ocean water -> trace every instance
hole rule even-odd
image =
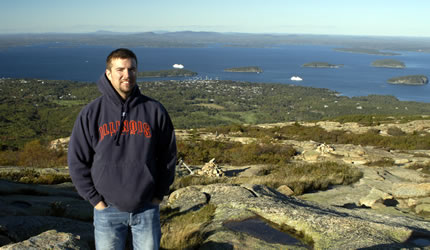
[[[401,100],[425,102],[430,102],[430,84],[421,86],[392,85],[387,83],[387,79],[398,76],[416,74],[423,74],[430,78],[430,54],[411,52],[402,52],[397,56],[385,56],[340,52],[334,51],[332,46],[289,45],[275,48],[237,48],[216,46],[205,48],[132,48],[139,58],[139,71],[162,70],[171,68],[174,63],[184,64],[185,68],[198,73],[198,78],[271,83],[293,84],[312,87],[325,88],[336,91],[345,96],[390,95],[394,96]],[[92,46],[66,47],[59,44],[46,44],[37,46],[16,47],[0,50],[0,77],[52,79],[95,82],[104,71],[106,56],[115,48],[103,46]],[[406,64],[406,69],[373,68],[370,63],[379,59],[394,59],[402,61]],[[258,66],[263,70],[261,74],[224,72],[227,67]],[[320,61],[335,64],[343,64],[343,67],[334,69],[326,68],[303,68],[302,64],[314,61]],[[299,76],[304,80],[299,82],[290,80],[291,76]],[[144,78],[138,81],[152,81],[157,79]]]

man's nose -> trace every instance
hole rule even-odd
[[[125,70],[124,71],[124,75],[122,75],[126,78],[128,78],[131,73],[131,70],[127,69]]]

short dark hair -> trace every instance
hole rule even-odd
[[[106,60],[106,69],[110,70],[110,69],[112,66],[112,60],[117,58],[126,59],[130,58],[135,60],[137,66],[137,58],[135,54],[131,50],[124,48],[120,48],[111,52],[108,56]]]

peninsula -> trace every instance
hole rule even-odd
[[[263,70],[257,66],[247,66],[245,67],[237,67],[225,69],[224,71],[229,72],[246,72],[255,73],[259,73],[263,72]]]
[[[412,85],[424,85],[428,83],[428,79],[426,76],[422,75],[406,75],[408,76],[404,76],[396,77],[388,79],[388,83],[393,84]]]
[[[385,59],[383,60],[377,60],[373,61],[371,65],[374,67],[392,68],[405,68],[405,64],[402,62],[397,60],[389,59]]]
[[[329,64],[331,63],[323,62],[308,62],[310,63],[306,63],[301,66],[305,67],[320,68],[338,68],[343,66],[344,65]]]
[[[401,55],[399,53],[387,52],[383,52],[376,49],[358,48],[336,48],[333,50],[341,52],[357,53],[366,54],[376,55],[389,56]]]
[[[198,73],[185,69],[180,69],[177,68],[173,69],[166,70],[152,71],[148,71],[138,72],[137,77],[141,78],[164,77],[185,77],[196,76],[197,74]]]

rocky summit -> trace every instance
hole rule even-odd
[[[197,230],[202,239],[196,248],[201,249],[430,249],[430,176],[421,169],[410,168],[412,164],[430,165],[430,150],[394,150],[350,144],[330,144],[322,142],[286,140],[278,143],[286,143],[293,146],[297,152],[292,161],[301,162],[341,162],[361,171],[362,177],[354,184],[333,186],[325,190],[293,196],[293,191],[286,185],[273,189],[263,185],[222,183],[192,185],[174,190],[161,204],[162,211],[168,209],[183,215],[195,213],[210,205],[214,207],[214,213]],[[92,207],[78,196],[71,183],[47,185],[24,184],[0,180],[0,249],[93,249]],[[239,166],[224,166],[213,159],[203,166],[178,165],[177,171],[183,175],[204,175],[213,178],[228,178],[233,170],[236,177],[252,177],[261,169],[262,165]],[[379,132],[385,135],[388,128],[395,126],[406,133],[429,130],[430,122],[425,120],[399,124],[378,125]],[[364,133],[372,128],[353,123],[343,124],[331,122],[321,122],[301,125],[319,126],[328,131],[340,128],[350,133]],[[198,135],[205,139],[237,141],[243,143],[250,143],[256,139],[207,132]],[[47,173],[55,172],[67,175],[67,168],[38,170]],[[0,171],[17,172],[17,167],[1,167]],[[178,138],[189,136],[188,131],[177,131]],[[282,126],[287,124],[266,124],[261,127]]]

